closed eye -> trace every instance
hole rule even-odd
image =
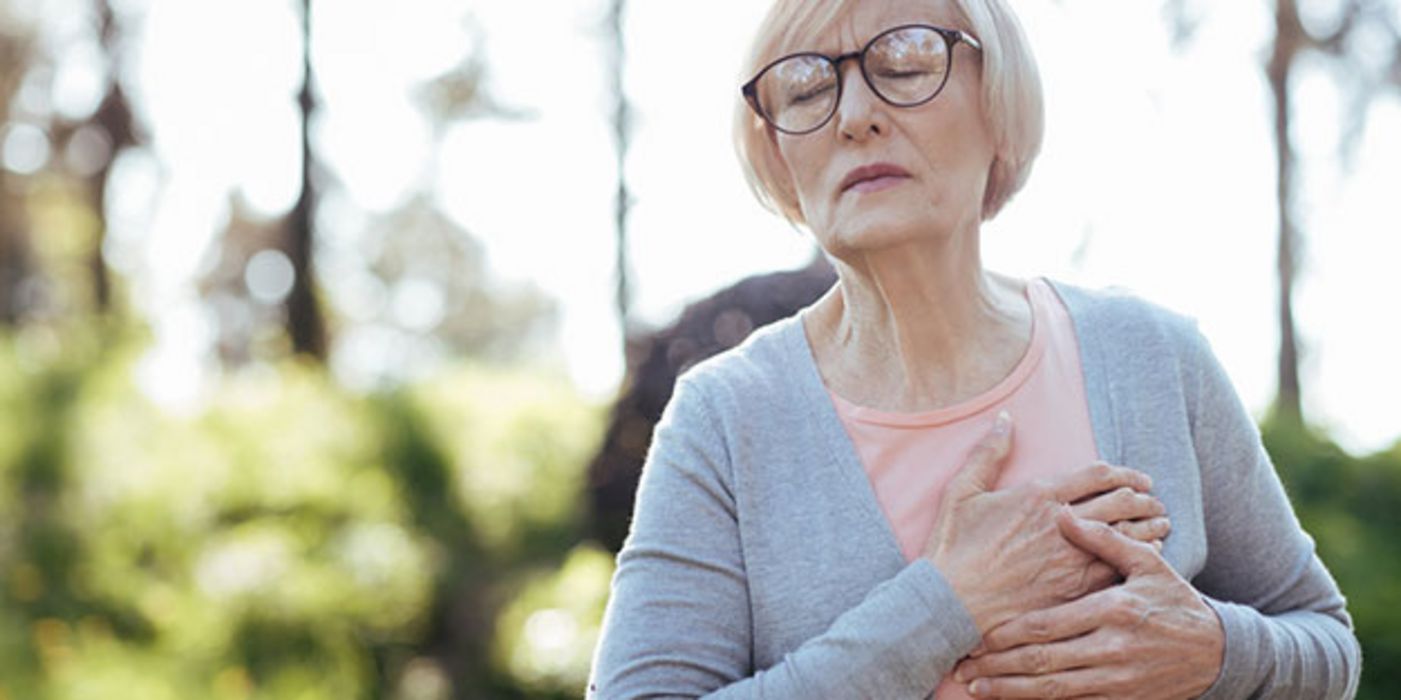
[[[816,89],[807,91],[790,97],[789,102],[790,105],[799,105],[819,98],[827,94],[833,89],[831,85],[826,85]]]

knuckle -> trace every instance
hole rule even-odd
[[[1067,697],[1065,684],[1059,679],[1052,677],[1044,677],[1038,682],[1040,695],[1045,698],[1062,698]]]
[[[1166,511],[1166,507],[1156,498],[1147,494],[1139,494],[1136,497],[1140,511],[1145,515],[1151,517],[1162,516]]]
[[[988,442],[984,441],[979,443],[970,451],[966,461],[967,464],[982,464],[990,461],[995,453],[995,449]]]
[[[1112,480],[1116,469],[1104,461],[1100,461],[1093,464],[1089,467],[1090,474],[1096,481],[1105,482]]]
[[[1123,644],[1108,644],[1103,652],[1103,658],[1111,665],[1119,665],[1133,660],[1133,656],[1129,651],[1127,645]]]
[[[1026,620],[1026,637],[1031,640],[1037,642],[1044,642],[1051,641],[1052,637],[1052,630],[1048,621],[1044,617],[1038,616]]]
[[[1038,645],[1028,648],[1028,666],[1038,675],[1049,673],[1053,670],[1051,657],[1047,647],[1042,645]]]
[[[1121,627],[1130,627],[1136,624],[1140,617],[1140,613],[1132,603],[1121,599],[1115,602],[1111,607],[1109,611],[1109,619],[1111,623]]]

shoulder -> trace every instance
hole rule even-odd
[[[791,391],[801,369],[800,338],[793,335],[804,333],[798,316],[790,316],[756,329],[740,344],[692,365],[678,377],[675,398],[689,397],[708,404],[709,409],[723,415],[733,415],[758,401]]]
[[[1197,334],[1197,323],[1194,318],[1147,299],[1124,287],[1091,288],[1048,279],[1052,287],[1064,303],[1078,328],[1095,335],[1106,335],[1128,333],[1132,335],[1167,335],[1181,338]]]
[[[1091,288],[1048,279],[1052,288],[1065,304],[1081,342],[1098,350],[1101,355],[1100,360],[1133,358],[1161,361],[1165,351],[1185,365],[1201,362],[1203,352],[1210,354],[1195,318],[1145,298],[1123,287]]]
[[[743,343],[692,365],[678,376],[674,390],[656,427],[653,444],[670,450],[691,449],[707,455],[714,477],[727,484],[736,484],[736,467],[774,460],[774,453],[794,447],[788,442],[750,439],[755,436],[776,434],[795,435],[812,428],[813,422],[802,420],[808,413],[802,404],[802,363],[794,361],[803,338],[791,335],[804,332],[796,318],[786,318],[755,330]],[[766,457],[756,459],[754,450],[762,452]]]
[[[1234,396],[1225,373],[1195,318],[1144,298],[1124,288],[1091,289],[1048,279],[1069,310],[1081,349],[1082,367],[1086,374],[1107,382],[1117,394],[1153,402],[1167,395],[1180,396],[1194,413],[1202,401]],[[1169,385],[1178,389],[1168,392]]]

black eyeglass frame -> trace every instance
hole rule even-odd
[[[931,101],[943,91],[953,70],[953,57],[957,44],[963,43],[978,51],[982,50],[981,41],[964,31],[924,24],[912,23],[899,25],[882,31],[866,43],[860,50],[832,56],[818,52],[801,52],[785,55],[767,64],[751,79],[741,87],[741,94],[754,112],[768,124],[779,132],[791,135],[802,135],[814,132],[822,128],[832,119],[840,105],[844,81],[841,77],[841,63],[851,59],[856,59],[863,79],[875,95],[888,104],[897,107],[915,107]],[[875,84],[867,70],[865,58],[870,48],[883,38],[899,30],[916,29],[933,30],[944,39],[948,50],[946,71],[939,85],[929,96],[913,102],[903,103],[888,98]],[[757,90],[757,84],[771,68],[790,59],[809,56],[819,58],[829,63],[837,77],[835,98],[827,115],[810,129],[795,131],[782,128],[766,114],[759,101]]]

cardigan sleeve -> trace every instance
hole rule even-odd
[[[1341,592],[1315,552],[1313,542],[1299,524],[1258,431],[1204,337],[1193,326],[1187,354],[1192,436],[1201,472],[1207,548],[1205,567],[1192,582],[1219,616],[1225,632],[1224,662],[1219,677],[1203,698],[1341,698],[1356,695],[1362,655]]]
[[[657,427],[643,470],[629,534],[618,556],[588,690],[588,698],[714,697],[721,698],[871,697],[922,698],[929,695],[948,671],[979,642],[979,634],[961,602],[932,564],[920,558],[871,590],[862,601],[836,618],[825,632],[805,642],[768,669],[753,669],[750,603],[730,460],[701,385],[683,376]]]

